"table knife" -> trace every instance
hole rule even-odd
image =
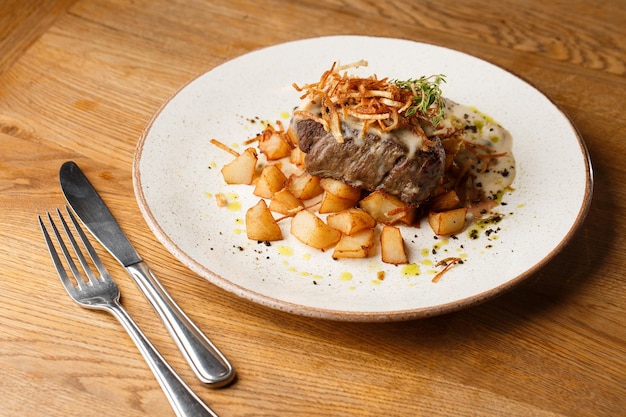
[[[87,228],[124,268],[137,284],[160,317],[185,358],[199,379],[212,387],[221,387],[232,381],[235,375],[234,369],[225,357],[180,308],[157,279],[152,271],[135,250],[105,203],[76,163],[69,161],[61,166],[59,175],[61,188],[68,203]]]

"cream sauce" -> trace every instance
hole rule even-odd
[[[457,158],[461,163],[468,159],[473,160],[470,170],[476,177],[476,185],[480,187],[488,198],[496,200],[500,193],[511,185],[515,177],[516,169],[515,159],[512,152],[513,144],[513,138],[507,130],[487,115],[472,107],[459,104],[449,99],[445,99],[445,118],[440,124],[445,128],[452,128],[464,131],[464,139],[469,142],[474,143],[489,150],[490,154],[501,154],[506,153],[506,155],[490,159],[486,170],[481,162],[468,151],[460,152]]]

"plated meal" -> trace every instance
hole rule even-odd
[[[540,92],[513,75],[482,60],[448,49],[404,40],[354,36],[337,36],[297,41],[255,51],[218,66],[181,89],[156,115],[138,143],[133,175],[139,206],[154,234],[184,264],[219,287],[252,301],[296,314],[339,320],[364,321],[404,320],[444,313],[485,301],[517,285],[555,255],[572,236],[587,211],[591,192],[591,171],[585,146],[569,120]],[[547,195],[561,204],[549,204]]]
[[[440,85],[444,80],[444,75],[397,80],[374,76],[362,77],[350,75],[348,69],[368,66],[365,60],[344,66],[335,63],[316,81],[301,87],[294,85],[297,91],[304,92],[287,128],[278,120],[279,129],[268,123],[261,133],[245,143],[252,145],[240,153],[212,138],[212,143],[236,157],[220,170],[226,183],[255,185],[253,194],[260,198],[257,204],[247,210],[245,218],[246,233],[249,239],[268,243],[284,239],[279,222],[290,218],[290,233],[306,245],[323,251],[333,247],[332,259],[367,258],[375,247],[376,235],[380,236],[382,262],[396,265],[409,263],[401,231],[396,225],[419,226],[421,217],[427,214],[429,224],[436,236],[451,236],[464,231],[471,220],[503,215],[492,211],[506,191],[513,191],[511,185],[515,176],[515,164],[510,133],[490,117],[470,107],[460,105],[442,96]],[[463,263],[463,258],[450,256],[438,263],[444,266]],[[218,207],[228,206],[227,198],[219,192],[216,196]],[[385,279],[382,270],[377,278]],[[440,279],[440,272],[432,280]]]

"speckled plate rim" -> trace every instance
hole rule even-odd
[[[133,162],[133,187],[142,214],[153,233],[166,249],[191,270],[219,287],[240,297],[265,306],[290,313],[317,318],[345,321],[364,322],[379,322],[408,320],[434,316],[458,310],[479,304],[491,299],[513,288],[532,275],[555,257],[571,239],[584,220],[590,206],[593,187],[592,165],[584,140],[565,113],[550,101],[562,117],[567,120],[583,157],[586,182],[578,212],[572,219],[570,227],[555,246],[543,258],[516,276],[488,290],[466,297],[434,306],[384,311],[348,311],[340,309],[313,307],[287,301],[254,291],[247,287],[232,282],[228,277],[220,276],[185,251],[161,226],[158,213],[155,213],[144,192],[144,182],[142,176],[141,161],[144,156],[144,146],[150,138],[151,129],[163,110],[183,91],[191,86],[196,79],[210,74],[211,70],[183,86],[168,100],[161,107],[154,115],[146,127],[138,142]],[[325,41],[333,42],[339,39],[356,39],[364,44],[373,39],[391,42],[408,42],[417,45],[425,45],[421,43],[398,39],[357,36],[332,36],[321,38],[305,39],[265,48],[247,54],[262,53],[266,50],[288,44]],[[430,47],[447,50],[460,55],[466,54],[438,46],[428,45]],[[236,58],[217,67],[229,65]],[[496,66],[500,70],[508,73],[514,77],[518,77]],[[546,98],[541,92],[536,93]],[[530,84],[520,79],[525,84]]]

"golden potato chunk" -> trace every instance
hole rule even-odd
[[[305,169],[306,165],[305,163],[305,159],[306,153],[302,152],[299,147],[296,147],[292,149],[290,156],[290,162],[296,166],[302,169]]]
[[[382,228],[380,239],[381,243],[381,254],[383,262],[396,265],[408,263],[408,257],[405,250],[403,238],[400,229],[394,226],[389,226],[387,225]]]
[[[266,165],[263,169],[258,180],[257,180],[253,194],[260,197],[270,199],[278,191],[282,189],[287,180],[287,178],[277,165]]]
[[[224,179],[227,184],[252,184],[256,169],[257,159],[257,151],[253,148],[248,148],[232,161],[224,166],[221,171]]]
[[[391,225],[400,222],[407,224],[411,224],[415,221],[416,209],[398,198],[383,191],[375,191],[360,201],[359,205],[363,210],[367,212],[376,220],[381,223]]]
[[[247,210],[245,219],[247,236],[250,240],[265,241],[274,241],[283,239],[282,231],[272,215],[264,200],[262,198],[256,205]]]
[[[365,258],[369,256],[369,252],[374,243],[374,229],[366,229],[355,233],[352,235],[342,235],[340,240],[337,243],[334,249],[332,256],[333,259],[347,258]]]
[[[330,178],[322,178],[320,181],[320,186],[326,191],[340,198],[357,201],[360,197],[361,193],[360,189],[353,187],[339,180],[334,179]]]
[[[462,204],[455,190],[451,190],[437,196],[433,201],[431,205],[430,210],[436,212],[440,212],[458,208]]]
[[[319,211],[320,214],[338,212],[355,206],[361,194],[361,190],[350,186],[341,181],[329,178],[322,178],[320,181],[320,186],[324,191]]]
[[[307,200],[320,195],[323,191],[320,185],[320,178],[305,171],[298,175],[294,175],[290,176],[286,186],[292,194],[297,198],[301,200]]]
[[[323,220],[313,213],[307,210],[301,210],[292,218],[290,230],[292,235],[306,245],[322,250],[330,247],[337,243],[341,237],[341,232],[328,226]]]
[[[321,204],[319,208],[319,213],[322,214],[330,213],[334,213],[356,206],[356,200],[342,198],[337,196],[334,194],[327,191],[323,192]]]
[[[258,149],[266,156],[268,161],[277,160],[291,155],[292,148],[284,136],[284,132],[276,130],[270,126],[268,126],[259,137]]]
[[[454,209],[440,212],[429,212],[428,217],[428,221],[434,233],[438,235],[449,235],[461,232],[464,229],[466,220],[467,208],[463,207],[463,208]]]
[[[285,215],[293,215],[304,208],[304,204],[298,199],[287,189],[283,187],[283,189],[275,193],[270,201],[269,207],[270,211],[276,212]]]
[[[326,220],[328,225],[340,231],[346,235],[351,235],[365,229],[373,228],[376,224],[376,220],[366,212],[357,208],[351,208],[335,213],[329,214]]]

